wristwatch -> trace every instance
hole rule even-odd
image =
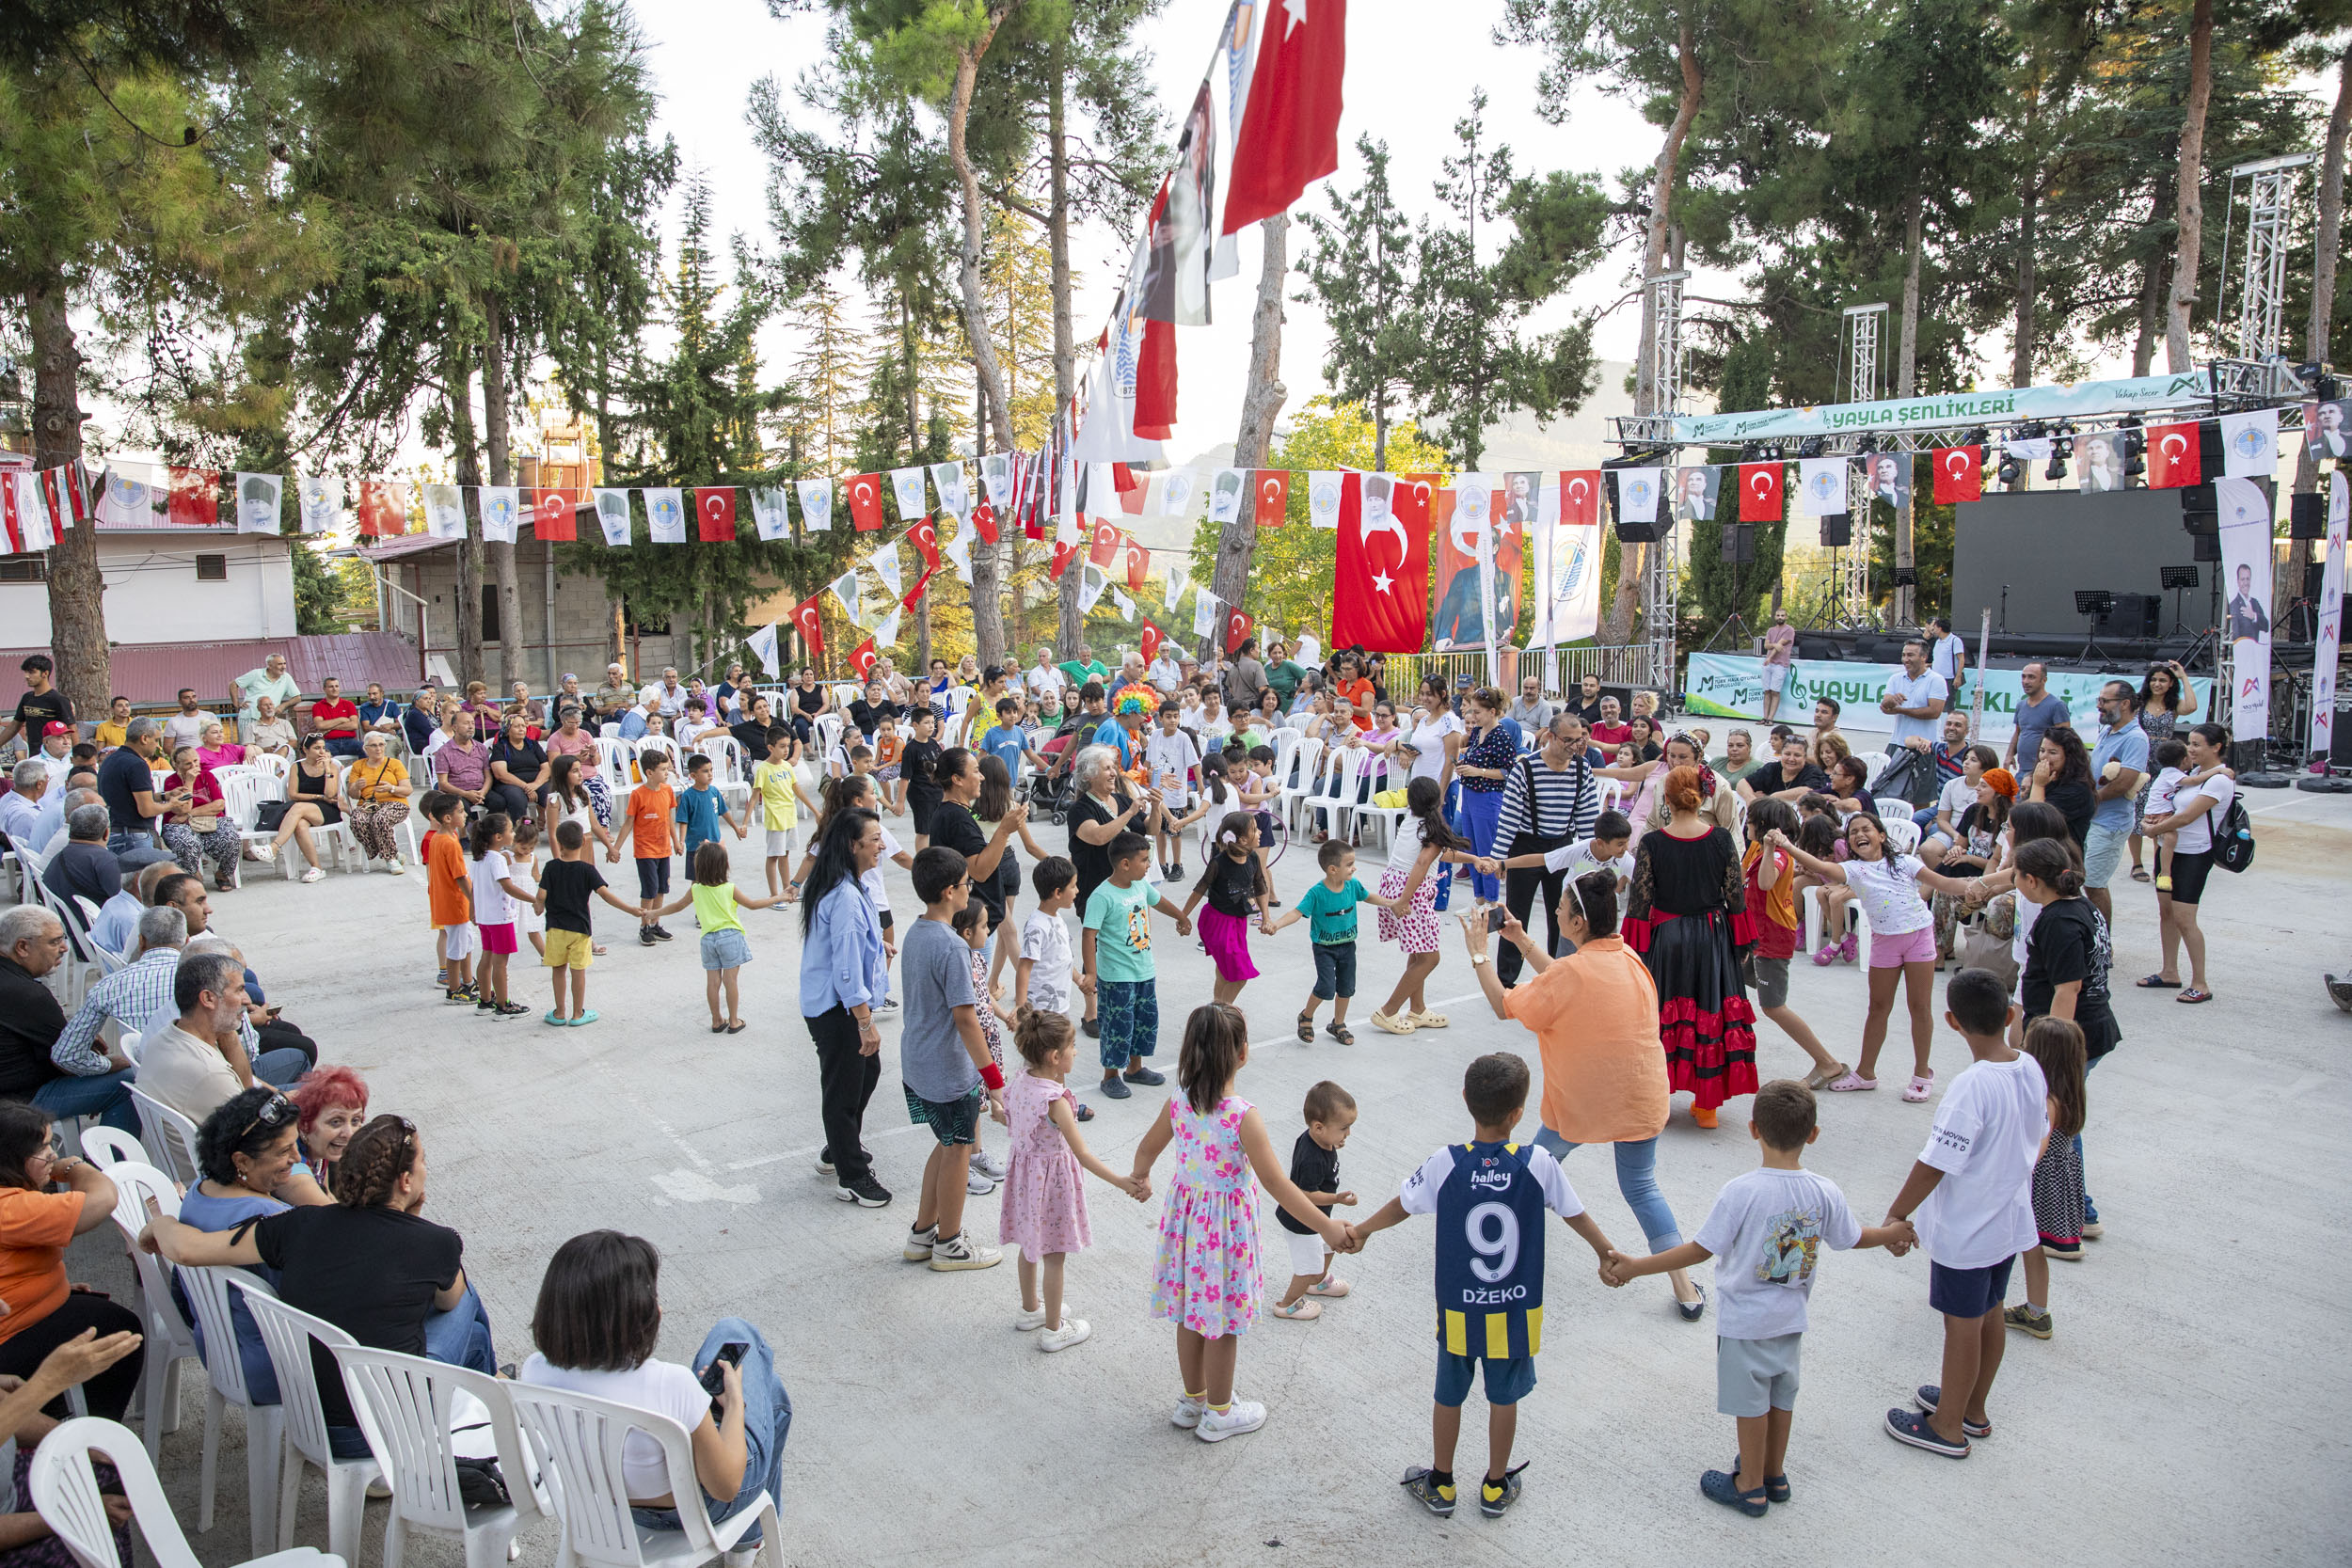
[[[1488,954],[1481,952],[1470,955],[1470,960],[1473,966],[1485,965],[1491,961]]]

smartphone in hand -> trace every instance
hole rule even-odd
[[[724,1388],[724,1381],[720,1363],[731,1364],[739,1368],[743,1356],[748,1349],[748,1342],[729,1341],[722,1345],[711,1362],[699,1375],[700,1384],[712,1398],[712,1412],[714,1419],[721,1418],[723,1408],[721,1397]]]

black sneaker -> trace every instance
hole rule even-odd
[[[1100,1085],[1100,1091],[1105,1099],[1118,1100],[1124,1100],[1132,1098],[1132,1090],[1117,1075],[1104,1079]]]
[[[1167,1081],[1166,1076],[1148,1068],[1136,1068],[1126,1070],[1122,1076],[1127,1083],[1152,1087],[1163,1085]]]
[[[1530,1462],[1522,1462],[1519,1465],[1510,1468],[1500,1481],[1483,1478],[1479,1493],[1481,1511],[1486,1517],[1499,1517],[1518,1500],[1522,1490],[1521,1473]]]
[[[1456,1505],[1456,1487],[1451,1482],[1440,1485],[1432,1483],[1432,1473],[1427,1467],[1413,1467],[1406,1472],[1401,1483],[1430,1513],[1442,1518],[1452,1516]]]
[[[1171,866],[1171,879],[1180,881],[1186,876],[1186,869],[1180,860]]]
[[[835,1196],[839,1201],[853,1202],[863,1207],[877,1208],[887,1206],[892,1198],[891,1193],[878,1183],[870,1173],[836,1189]]]
[[[650,928],[657,941],[667,942],[673,940],[673,934],[667,931],[664,927],[658,923]]]
[[[1099,1019],[1087,1019],[1082,1021],[1081,1025],[1082,1032],[1089,1038],[1099,1039],[1101,1031]]]
[[[520,1004],[510,1001],[497,1006],[494,1013],[501,1019],[521,1016],[531,1009]]]
[[[656,935],[653,927],[641,927],[640,938],[641,945],[647,946],[655,945],[660,939]]]
[[[495,1015],[497,1004],[487,996],[478,996],[476,1000],[476,1010],[478,1017]]]

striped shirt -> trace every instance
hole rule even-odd
[[[183,955],[176,947],[147,951],[135,961],[92,986],[52,1049],[52,1061],[61,1069],[79,1076],[92,1076],[116,1070],[95,1043],[104,1022],[111,1017],[125,1030],[143,1035],[180,1017],[175,996],[176,975]],[[258,1054],[258,1037],[248,1018],[239,1019],[239,1033],[249,1058]]]
[[[1514,761],[1506,773],[1494,843],[1500,852],[1506,853],[1522,832],[1563,839],[1589,838],[1599,813],[1599,791],[1588,763],[1581,756],[1571,758],[1565,769],[1553,769],[1539,752]]]

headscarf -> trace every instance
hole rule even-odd
[[[1677,730],[1670,736],[1664,745],[1669,746],[1678,741],[1687,746],[1695,759],[1703,802],[1711,801],[1718,791],[1720,782],[1706,759],[1704,749],[1688,731]],[[1662,747],[1656,776],[1661,782],[1671,768]]]
[[[2008,768],[1994,768],[1984,772],[1981,776],[1981,781],[1994,789],[1995,793],[2005,799],[2014,800],[2017,792],[2017,782],[2015,777]]]

